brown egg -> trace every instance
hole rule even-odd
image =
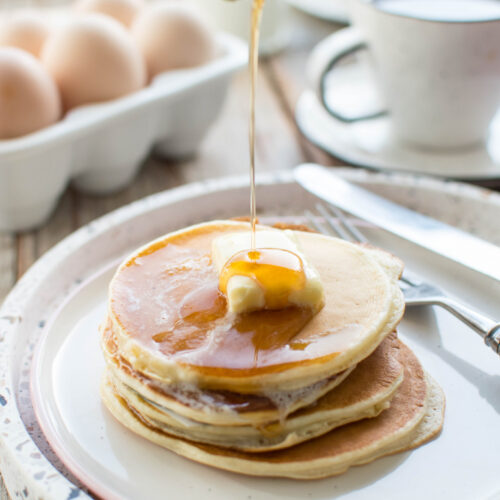
[[[17,48],[3,47],[0,51],[0,138],[5,139],[17,137],[33,132],[56,122],[61,117],[61,105],[59,93],[55,83],[37,59],[30,54]]]
[[[83,104],[105,101],[117,98],[133,92],[144,86],[146,79],[144,60],[125,28],[116,21],[100,14],[89,14],[71,20],[49,37],[42,52],[42,62],[55,80],[61,92],[64,108],[67,110]]]
[[[200,65],[214,58],[216,51],[214,35],[201,15],[195,10],[186,5],[179,3],[160,2],[145,8],[138,16],[132,27],[132,34],[144,56],[150,78],[162,72],[174,69]]]
[[[74,5],[76,11],[85,13],[94,12],[103,14],[111,17],[123,24],[125,27],[130,27],[135,18],[143,6],[143,0],[79,0]]]
[[[0,46],[8,46],[20,48],[30,53],[36,57],[39,57],[44,43],[48,36],[50,28],[47,22],[41,13],[33,10],[21,10],[5,17],[0,26]]]

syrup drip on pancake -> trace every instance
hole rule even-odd
[[[256,213],[255,164],[255,103],[258,69],[259,43],[262,12],[265,0],[254,0],[252,9],[249,66],[251,83],[250,90],[250,108],[249,131],[250,174],[250,179],[251,189],[250,198],[251,220],[251,230],[252,234],[251,243],[251,249],[255,250],[256,246],[255,241],[255,228],[257,220]]]
[[[156,297],[163,309],[161,315],[156,321],[157,326],[163,326],[161,331],[152,331],[152,338],[162,352],[169,355],[181,355],[191,351],[205,350],[207,356],[213,359],[218,358],[215,366],[224,367],[235,362],[235,358],[252,356],[254,362],[249,365],[258,365],[261,352],[269,352],[288,346],[312,316],[312,312],[308,309],[293,307],[276,310],[265,310],[236,315],[228,313],[226,299],[219,289],[219,283],[216,271],[210,264],[209,257],[198,251],[171,245],[156,253],[164,255],[164,269],[162,275],[152,289],[165,291]],[[276,271],[270,263],[259,266],[258,276],[262,276],[262,280],[272,279]],[[300,274],[300,268],[292,271],[281,269],[284,274],[291,272]],[[156,255],[149,255],[147,261],[156,260]],[[158,316],[153,314],[143,314],[146,318]],[[138,263],[143,264],[143,258],[139,258]],[[144,312],[145,303],[140,309]],[[142,326],[136,325],[134,331]]]
[[[266,309],[283,309],[287,307],[291,291],[304,289],[306,278],[302,259],[291,251],[273,248],[265,248],[256,250],[238,252],[224,266],[219,277],[219,288],[223,294],[227,294],[227,285],[230,278],[236,275],[250,277],[263,289],[265,296]]]

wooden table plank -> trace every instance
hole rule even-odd
[[[9,496],[7,491],[2,480],[1,474],[0,476],[0,500],[9,500]]]
[[[12,235],[0,235],[0,303],[13,285],[15,283],[17,275],[16,271],[17,259],[17,238]]]
[[[56,210],[48,222],[34,233],[35,239],[35,249],[36,259],[42,255],[65,237],[76,229],[77,225],[75,218],[75,194],[72,189],[68,189],[64,194],[59,202]]]

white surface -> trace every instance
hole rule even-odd
[[[172,157],[189,155],[194,152],[222,106],[230,78],[234,72],[246,65],[248,57],[246,45],[234,36],[219,34],[217,39],[221,54],[216,59],[202,66],[159,74],[149,86],[128,96],[109,102],[75,108],[56,124],[24,137],[0,142],[0,231],[24,230],[39,225],[47,218],[71,179],[76,188],[96,194],[108,193],[122,188],[134,179],[142,162],[153,146],[161,154]]]
[[[391,128],[391,120],[389,116],[350,124],[337,120],[326,112],[313,91],[305,91],[299,99],[295,112],[296,121],[300,129],[309,140],[324,150],[348,163],[363,167],[392,171],[400,171],[466,180],[483,180],[500,178],[500,112],[496,117],[491,127],[489,137],[484,147],[464,149],[446,153],[406,146],[395,140]],[[373,88],[370,84],[370,77],[366,67],[361,63],[338,69],[329,91],[336,103],[343,100],[343,106],[351,102],[357,102],[349,110],[356,112],[355,106],[365,105],[372,111],[376,109],[376,104],[372,104]]]
[[[347,5],[347,2],[353,0],[285,0],[291,5],[298,9],[303,11],[315,17],[340,23],[348,24],[349,20]]]
[[[372,464],[356,468],[337,478],[310,482],[249,478],[194,464],[129,433],[108,415],[99,401],[97,386],[103,364],[98,345],[97,326],[104,314],[107,283],[118,258],[148,240],[174,228],[216,217],[246,213],[248,201],[247,178],[188,186],[146,199],[113,213],[74,234],[46,255],[17,285],[0,312],[0,337],[5,339],[0,351],[0,386],[16,392],[16,405],[8,401],[0,410],[0,421],[10,418],[0,439],[3,460],[11,458],[4,476],[11,491],[26,482],[30,492],[37,491],[45,498],[66,498],[72,486],[48,464],[45,457],[33,458],[36,448],[31,439],[35,438],[46,455],[48,450],[36,433],[36,425],[27,418],[29,402],[19,391],[26,382],[22,360],[42,331],[43,337],[34,371],[33,385],[41,419],[54,446],[76,473],[107,498],[164,498],[167,490],[169,499],[200,498],[236,499],[345,498],[441,498],[468,499],[491,495],[497,485],[497,462],[500,434],[495,431],[500,410],[500,361],[471,331],[444,312],[427,309],[408,311],[401,328],[402,337],[413,347],[428,371],[440,382],[447,396],[447,413],[443,435],[420,449],[379,460]],[[500,213],[500,196],[468,186],[394,175],[389,176],[345,169],[344,176],[399,202],[499,243],[498,224]],[[499,284],[374,229],[365,232],[378,244],[398,253],[409,265],[491,315],[498,314]],[[259,209],[271,213],[300,213],[315,201],[292,182],[288,172],[267,180],[258,190]],[[22,413],[33,434],[28,434],[18,413]],[[48,321],[36,329],[41,317]],[[32,480],[37,471],[45,474]],[[85,496],[75,488],[76,495]]]

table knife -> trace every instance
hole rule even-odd
[[[470,268],[500,282],[500,247],[480,239],[470,234],[399,205],[343,180],[328,169],[314,164],[304,164],[297,167],[294,171],[295,180],[305,189],[323,200],[405,239]],[[500,231],[500,221],[497,222]]]

